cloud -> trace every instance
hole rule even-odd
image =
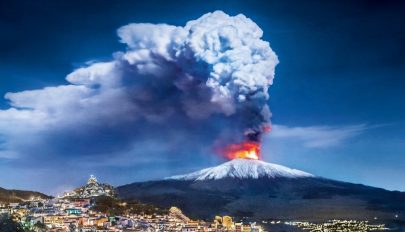
[[[351,138],[359,135],[369,128],[366,124],[357,124],[359,125],[337,126],[319,126],[297,127],[290,127],[282,125],[273,125],[272,129],[272,133],[268,136],[270,140],[271,139],[278,139],[293,140],[303,144],[303,146],[310,148],[326,148],[340,145],[345,141]]]
[[[163,24],[133,23],[119,28],[117,32],[121,42],[127,46],[126,50],[114,53],[111,61],[99,62],[90,62],[87,66],[76,69],[66,77],[67,84],[39,89],[6,94],[5,98],[10,102],[10,109],[0,110],[0,134],[5,138],[2,149],[3,157],[17,156],[21,163],[47,165],[63,161],[96,156],[101,159],[115,157],[131,152],[134,161],[139,157],[183,155],[206,153],[208,148],[217,143],[227,143],[243,139],[248,133],[249,138],[260,139],[260,135],[270,121],[270,112],[267,103],[269,97],[268,90],[273,81],[275,70],[278,60],[269,43],[261,39],[263,32],[254,22],[243,15],[230,16],[220,11],[203,15],[198,19],[190,21],[184,26],[176,26]],[[146,147],[137,144],[156,144]]]

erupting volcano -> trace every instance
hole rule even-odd
[[[248,159],[259,160],[260,158],[260,144],[256,142],[246,141],[241,143],[228,145],[224,149],[220,150],[220,154],[221,154],[226,158],[231,160],[240,158],[241,159]]]

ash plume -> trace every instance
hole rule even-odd
[[[20,155],[38,151],[35,156],[48,153],[60,153],[66,157],[78,155],[115,154],[134,151],[135,144],[154,141],[167,151],[177,150],[179,145],[188,146],[192,149],[204,149],[216,143],[226,144],[243,140],[260,141],[261,134],[269,128],[271,115],[267,102],[269,98],[268,90],[273,81],[275,68],[279,60],[267,42],[261,39],[263,32],[253,21],[243,15],[230,16],[220,11],[203,15],[198,19],[190,21],[184,26],[175,26],[163,24],[133,23],[119,28],[117,32],[121,42],[127,46],[125,51],[113,53],[113,60],[105,62],[96,62],[86,67],[79,68],[66,76],[67,84],[58,86],[6,94],[6,99],[10,100],[11,108],[0,111],[0,133],[6,138],[2,146],[4,152]]]

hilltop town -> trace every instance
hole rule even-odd
[[[90,175],[90,177],[87,182],[87,184],[74,190],[69,192],[65,192],[62,197],[63,198],[70,198],[74,199],[77,198],[81,199],[86,198],[90,198],[100,196],[105,196],[116,197],[116,193],[114,189],[111,185],[103,183],[99,183],[94,175]]]

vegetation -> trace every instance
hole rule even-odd
[[[30,230],[30,228],[26,228],[14,218],[10,216],[7,214],[0,214],[0,232],[44,232],[48,231],[48,230],[45,224],[38,221]]]
[[[94,199],[94,204],[92,210],[107,214],[109,216],[121,215],[134,214],[142,214],[155,215],[153,214],[161,215],[166,213],[169,211],[166,209],[161,209],[149,204],[144,204],[137,201],[129,200],[131,201],[125,201],[118,199],[106,196],[99,196]]]
[[[46,232],[47,230],[47,228],[45,224],[40,222],[37,222],[34,226],[33,231],[38,232]]]
[[[24,230],[21,224],[17,222],[16,222],[9,216],[5,214],[1,215],[0,216],[0,231],[3,232],[24,232]]]

